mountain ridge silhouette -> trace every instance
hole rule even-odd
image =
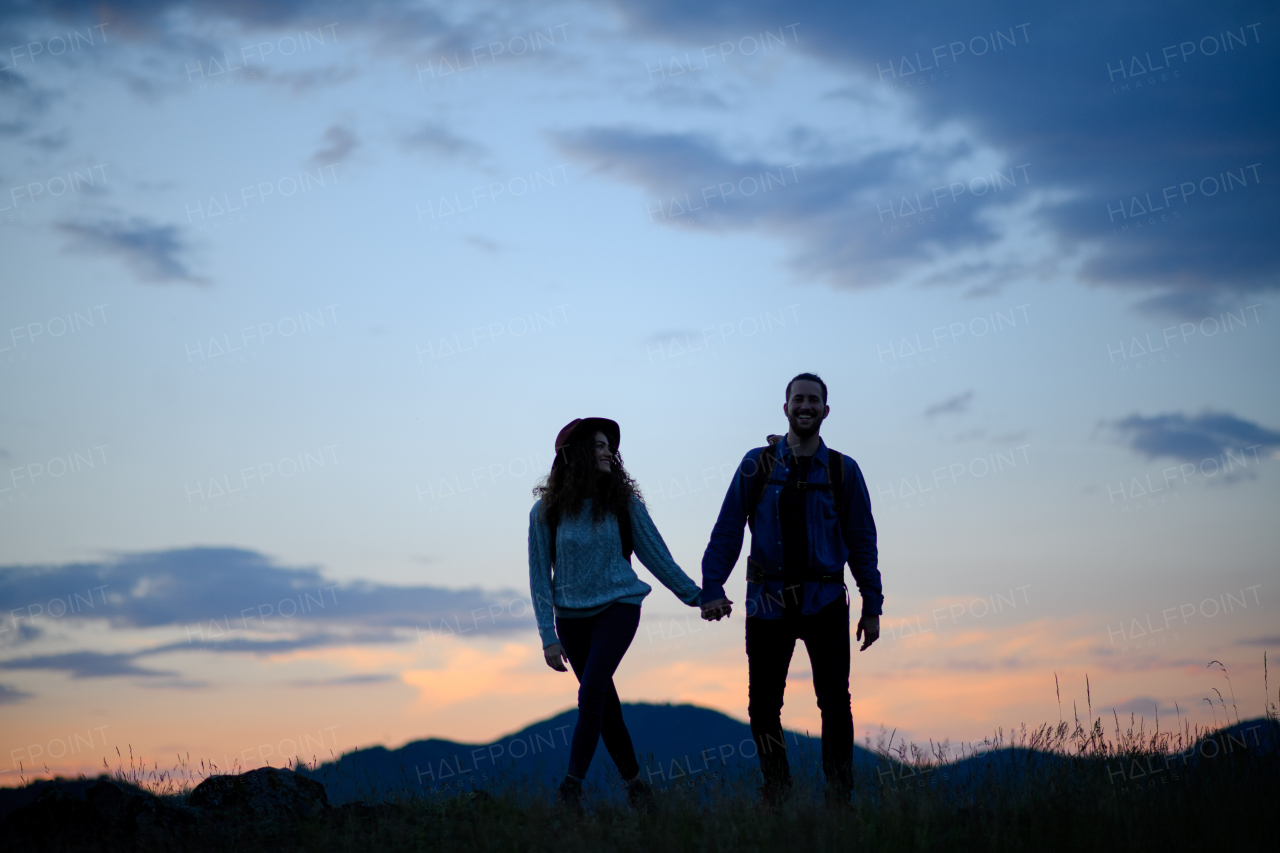
[[[473,744],[435,738],[414,741],[392,750],[380,745],[346,752],[336,760],[301,771],[326,785],[331,802],[342,803],[358,799],[385,799],[391,796],[455,791],[521,782],[554,787],[564,776],[578,711],[574,707],[486,743]],[[714,710],[690,704],[623,703],[623,712],[642,768],[641,773],[655,788],[683,784],[716,772],[735,774],[753,771],[758,766],[749,724]],[[602,789],[616,788],[620,779],[601,741],[584,784]],[[820,739],[802,732],[786,731],[787,749],[793,766],[805,761],[820,761]],[[855,746],[855,764],[871,766],[879,761],[871,751]]]
[[[477,790],[524,787],[530,790],[553,790],[565,774],[577,711],[574,707],[486,743],[473,744],[435,738],[413,741],[393,750],[381,745],[354,750],[313,768],[298,766],[296,770],[324,784],[331,804],[359,801],[375,802],[414,796],[451,795]],[[623,703],[623,712],[641,764],[641,775],[657,790],[695,786],[714,776],[758,783],[758,761],[748,724],[715,710],[690,704]],[[1096,760],[1003,742],[993,748],[983,744],[923,772],[892,754],[879,753],[854,744],[854,768],[882,787],[903,789],[947,782],[969,785],[994,772],[1013,782],[1034,770],[1063,764],[1092,765]],[[1198,745],[1182,758],[1183,765],[1211,760],[1252,736],[1248,748],[1273,751],[1280,742],[1280,726],[1271,719],[1245,720],[1193,741]],[[820,738],[787,729],[787,752],[794,772],[821,774]],[[601,741],[584,784],[604,796],[621,797],[620,778]],[[1123,773],[1110,767],[1121,784],[1128,784],[1134,769],[1126,767]],[[1216,741],[1212,755],[1206,749]]]

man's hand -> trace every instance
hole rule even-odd
[[[718,621],[722,618],[730,616],[732,602],[726,598],[723,598],[701,605],[701,615],[704,620],[711,621]]]
[[[561,672],[567,671],[566,667],[567,657],[560,643],[554,643],[544,649],[544,654],[547,665],[554,670]]]
[[[855,639],[862,640],[865,631],[866,637],[859,650],[864,651],[878,639],[880,631],[879,626],[879,617],[872,615],[863,615],[858,622]]]

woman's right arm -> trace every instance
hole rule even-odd
[[[555,631],[552,598],[549,528],[541,519],[541,505],[539,501],[531,510],[529,523],[528,550],[531,595],[543,648],[559,642]]]

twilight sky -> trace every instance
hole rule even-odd
[[[744,452],[785,427],[780,407],[787,378],[813,369],[830,385],[827,444],[858,459],[874,498],[886,599],[882,641],[853,660],[856,734],[960,740],[1085,712],[1087,675],[1094,712],[1220,723],[1233,694],[1242,718],[1262,713],[1262,653],[1278,651],[1280,436],[1277,203],[1277,14],[1265,3],[901,4],[590,2],[57,2],[7,4],[0,27],[0,609],[0,785],[26,770],[90,771],[119,748],[171,766],[175,754],[249,766],[352,749],[434,736],[484,742],[574,704],[575,682],[544,667],[527,601],[526,516],[558,429],[574,416],[603,415],[621,422],[623,453],[674,556],[694,579],[731,470]],[[694,702],[746,719],[742,615],[708,626],[657,583],[617,682],[624,700]],[[807,658],[796,653],[784,723],[818,731]]]

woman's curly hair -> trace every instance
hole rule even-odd
[[[595,430],[582,429],[577,431],[568,444],[560,450],[548,476],[533,489],[534,496],[542,500],[542,519],[549,525],[556,525],[563,518],[576,516],[582,509],[585,500],[591,498],[593,519],[598,523],[609,513],[620,518],[632,497],[641,498],[640,490],[625,468],[620,453],[614,448],[610,473],[606,474],[598,470],[595,454]]]

